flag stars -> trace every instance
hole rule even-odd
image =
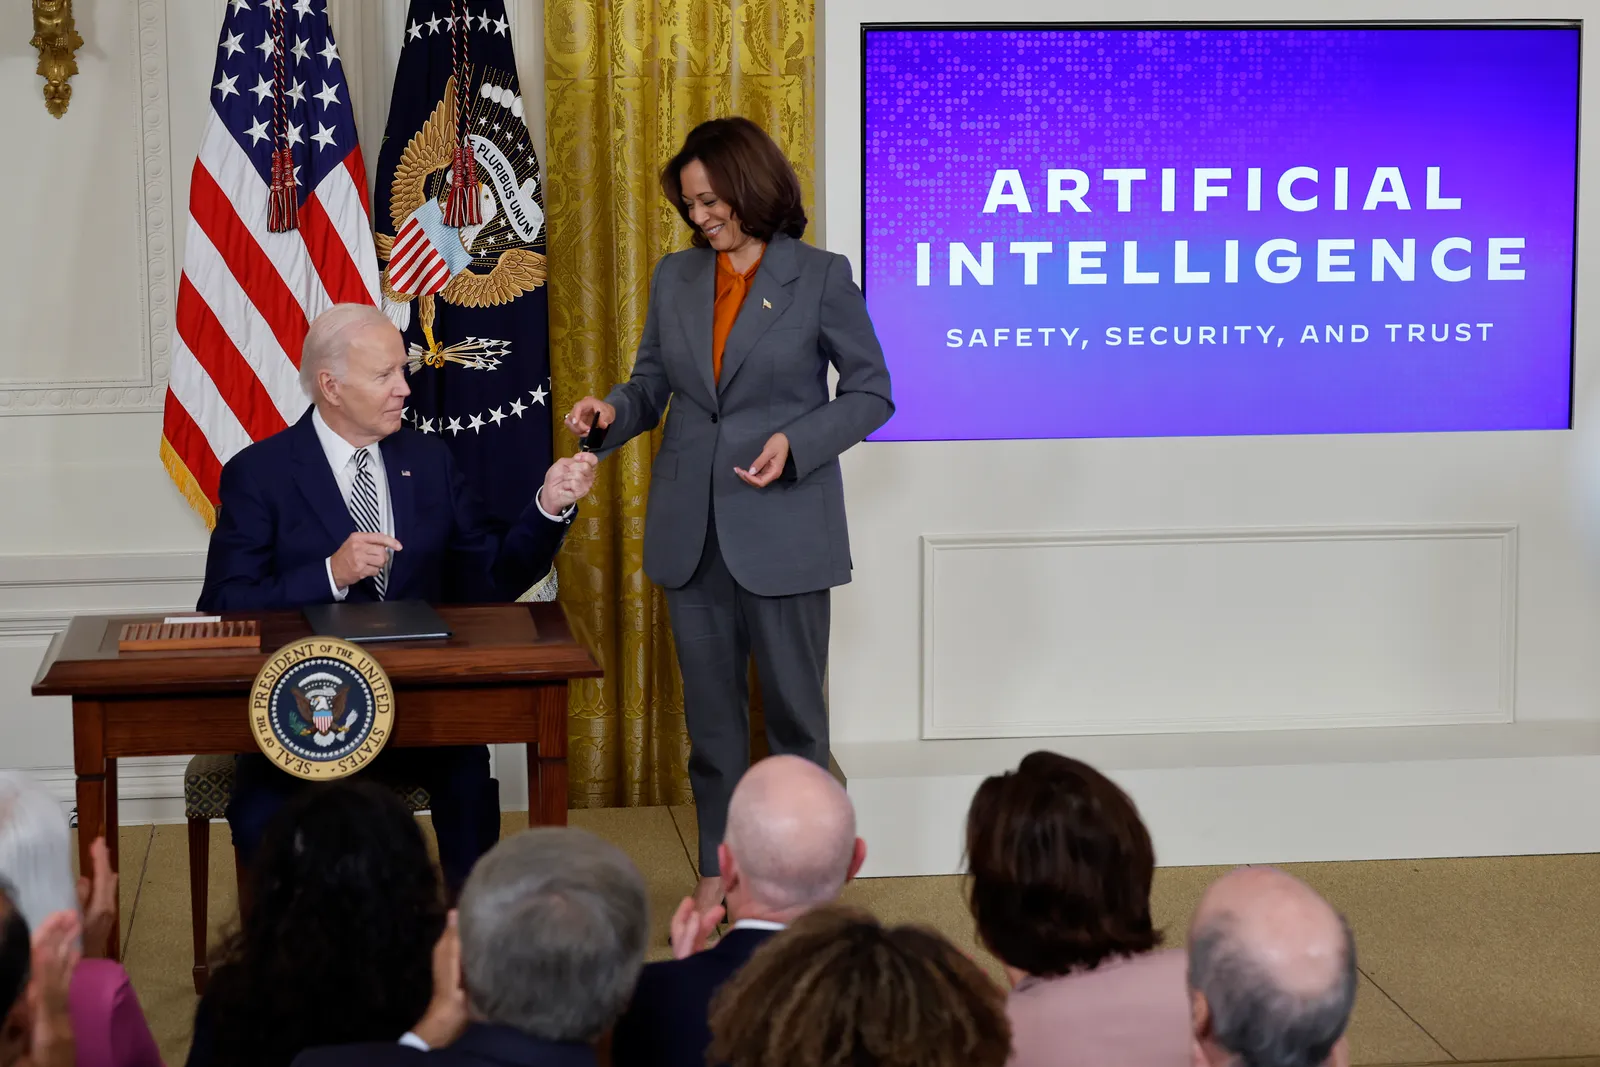
[[[297,61],[306,61],[308,58],[308,52],[309,40],[305,38],[301,38],[297,37],[296,42],[292,48],[291,51]]]
[[[499,408],[495,408],[490,410],[490,420],[493,424],[497,425],[506,418],[504,412]]]
[[[261,43],[255,48],[262,52],[264,60],[274,55],[276,50],[274,42],[270,33],[264,33]]]
[[[256,146],[263,140],[267,139],[270,135],[268,129],[266,119],[258,119],[254,125],[246,129],[245,133],[252,138],[252,147]]]
[[[325,108],[334,106],[340,103],[338,95],[338,86],[324,81],[322,91],[314,95],[316,100],[320,100]]]
[[[242,33],[227,34],[220,47],[226,52],[225,58],[230,58],[245,51],[242,45]]]
[[[242,10],[250,10],[250,4],[245,0],[228,0],[232,9],[232,13],[235,14]]]
[[[285,93],[286,97],[292,100],[298,105],[303,105],[305,101],[305,83],[297,79]]]
[[[529,392],[533,402],[541,405],[545,405],[545,399],[548,394],[542,386]]]
[[[214,87],[221,95],[221,98],[225,100],[229,95],[239,95],[236,86],[238,75],[222,77]]]
[[[294,7],[295,12],[303,18],[307,18],[311,17],[313,13],[312,6],[313,0],[297,0]]]
[[[435,14],[427,24],[430,35],[437,34],[441,19]]]
[[[520,418],[528,406],[518,399],[514,399],[510,406],[511,413]]]
[[[502,13],[493,23],[497,35],[505,36],[508,30],[509,24]]]
[[[413,20],[407,31],[410,40],[415,40],[420,39],[422,27],[417,21]]]
[[[288,145],[303,144],[304,140],[302,134],[303,125],[292,123],[288,125],[286,133]]]
[[[324,149],[335,146],[335,134],[334,130],[329,129],[319,122],[317,133],[313,135],[311,139]]]
[[[425,434],[435,432],[434,427],[434,419],[425,417],[419,420],[418,425],[418,429]]]
[[[333,40],[329,38],[325,47],[318,54],[323,57],[330,67],[334,62],[340,58]]]
[[[452,417],[448,420],[448,424],[442,430],[447,430],[457,436],[462,429],[459,418]]]
[[[273,89],[273,85],[271,81],[263,75],[258,75],[258,81],[257,85],[249,90],[257,96],[258,104],[263,103],[272,95]]]
[[[479,414],[473,414],[469,419],[468,428],[472,429],[475,433],[480,431],[484,423],[484,419]]]
[[[478,19],[480,31],[487,31],[490,25],[490,20],[487,13],[487,8],[475,17]]]

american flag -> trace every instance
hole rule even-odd
[[[344,73],[323,0],[228,0],[210,95],[211,110],[192,175],[189,219],[163,423],[161,458],[181,491],[209,525],[214,525],[221,467],[233,454],[295,421],[309,404],[297,381],[302,342],[310,320],[337,302],[379,303],[380,292],[365,173]],[[272,233],[268,224],[273,151],[286,146],[292,157],[298,211],[297,228]]]

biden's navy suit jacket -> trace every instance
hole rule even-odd
[[[334,600],[325,563],[357,528],[332,473],[308,411],[297,423],[242,450],[224,466],[220,484],[220,508],[210,542],[198,610],[210,612],[288,609]],[[457,468],[445,442],[404,427],[380,442],[396,536],[403,546],[392,559],[385,600],[418,599],[433,602],[511,601],[546,575],[570,523],[545,519],[532,499],[511,527],[491,517]],[[376,600],[376,587],[370,578],[350,587],[347,600]]]

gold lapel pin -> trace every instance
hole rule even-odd
[[[763,298],[762,304],[765,309],[771,309],[773,305],[772,304],[769,299]]]

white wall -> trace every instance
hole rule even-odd
[[[26,692],[51,636],[73,612],[192,607],[203,568],[206,531],[172,486],[158,459],[162,399],[187,212],[188,181],[207,110],[224,0],[75,0],[75,16],[83,39],[70,109],[57,121],[43,108],[28,4],[0,4],[0,140],[6,147],[0,182],[6,238],[0,268],[0,490],[6,517],[0,524],[0,766],[31,768],[70,796],[70,722],[66,700],[34,700]],[[406,0],[330,0],[330,10],[354,101],[369,177],[375,178],[377,153],[405,22]],[[123,773],[124,819],[179,816],[183,758],[134,762]],[[507,0],[535,145],[543,151],[543,26],[540,0]],[[520,760],[501,761],[513,793],[521,789]]]
[[[1474,760],[1515,746],[1516,728],[1550,722],[1600,723],[1600,600],[1578,488],[1600,440],[1580,432],[864,444],[845,458],[855,582],[836,592],[829,681],[835,753],[872,825],[896,839],[897,859],[868,873],[910,873],[952,868],[960,814],[975,783],[1035,746],[1101,754],[1145,805],[1167,811],[1179,783],[1144,772],[1166,759],[1150,742],[1059,735],[1180,733],[1198,745],[1203,731],[1236,731],[1207,749],[1223,766],[1319,764],[1339,749],[1341,788],[1359,790],[1383,757],[1387,727],[1430,723],[1441,754],[1468,732]],[[1302,0],[1289,10],[1278,0],[993,1],[979,9],[958,0],[829,0],[821,38],[819,147],[829,247],[860,263],[860,28],[863,22],[1518,18],[1531,13],[1511,0]],[[1582,413],[1593,390],[1600,342],[1584,311],[1600,304],[1600,250],[1594,225],[1600,198],[1600,52],[1585,53],[1577,389]],[[1192,862],[1275,854],[1244,827],[1201,847],[1169,835],[1166,851]],[[1332,806],[1315,811],[1306,859],[1362,854],[1360,839]],[[1553,0],[1538,16],[1575,19],[1600,13],[1591,0]],[[1370,853],[1424,854],[1428,834],[1369,843]],[[946,805],[923,805],[909,783],[945,782]],[[1330,745],[1330,728],[1343,725],[1371,744]],[[1408,789],[1401,780],[1385,784],[1384,802],[1405,807]],[[997,743],[930,739],[987,736],[1055,739]],[[1498,542],[1461,540],[1462,530],[1489,532]],[[1454,850],[1473,850],[1471,833],[1450,837]],[[1556,732],[1545,747],[1560,750],[1576,735]],[[1499,797],[1492,762],[1482,787]],[[1505,851],[1505,834],[1475,846]],[[1018,382],[1017,404],[1040,403]],[[1304,731],[1284,743],[1263,731]]]

